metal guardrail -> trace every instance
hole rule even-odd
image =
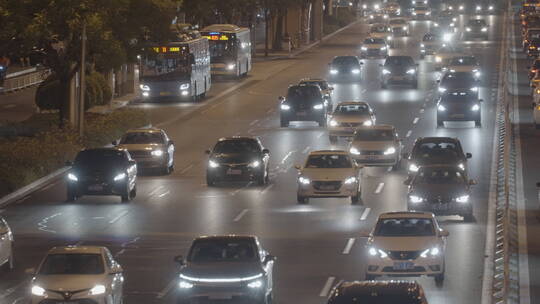
[[[46,69],[34,69],[34,71],[10,77],[8,76],[4,81],[2,88],[0,88],[0,93],[6,93],[15,91],[27,88],[41,83],[50,75],[50,71]]]

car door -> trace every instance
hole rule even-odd
[[[109,274],[110,272],[109,278],[109,282],[111,290],[111,295],[113,296],[113,300],[114,304],[121,304],[123,297],[123,273],[114,273],[118,264],[114,259],[112,255],[109,250],[105,247],[105,257],[104,255]]]
[[[267,277],[267,288],[268,292],[272,291],[273,289],[273,268],[274,262],[272,261],[265,263],[265,261],[268,255],[268,252],[262,248],[259,243],[259,249],[261,261],[262,265]]]
[[[9,259],[11,254],[11,239],[9,233],[9,229],[7,225],[4,220],[0,217],[0,265],[1,265]]]

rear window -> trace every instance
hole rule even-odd
[[[370,113],[368,104],[347,104],[345,105],[338,105],[334,113],[336,114],[345,115],[357,115],[368,114]]]

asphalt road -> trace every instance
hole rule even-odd
[[[357,54],[368,27],[358,24],[339,34],[322,45],[294,59],[258,63],[250,77],[242,80],[215,82],[210,99],[200,104],[135,104],[134,107],[147,108],[154,124],[165,128],[176,144],[176,170],[171,176],[144,176],[139,179],[137,199],[125,205],[117,197],[85,197],[74,203],[65,203],[65,182],[58,181],[6,208],[2,213],[15,231],[16,271],[3,275],[0,284],[0,303],[22,303],[28,293],[29,269],[35,267],[48,249],[55,245],[80,244],[108,245],[126,270],[125,303],[172,303],[174,298],[174,281],[177,268],[172,259],[175,255],[185,254],[193,238],[200,235],[233,233],[257,235],[268,250],[278,258],[275,271],[275,303],[325,303],[325,285],[343,280],[361,280],[364,276],[365,240],[379,213],[406,209],[405,169],[393,173],[383,168],[368,168],[363,171],[362,203],[353,207],[348,199],[312,199],[309,205],[297,205],[296,200],[296,171],[293,166],[302,163],[310,150],[346,147],[344,140],[331,146],[326,130],[311,124],[296,124],[289,128],[280,128],[277,97],[284,94],[288,85],[308,76],[325,76],[328,63],[334,55]],[[499,17],[488,17],[491,42],[466,44],[465,48],[479,57],[484,70],[480,94],[483,99],[483,128],[474,128],[473,124],[447,124],[447,128],[436,129],[435,114],[436,76],[429,58],[420,62],[419,91],[397,86],[380,90],[380,60],[366,60],[361,83],[335,84],[334,101],[360,100],[369,102],[377,114],[377,122],[396,125],[408,152],[415,138],[423,136],[454,136],[460,138],[465,151],[474,154],[469,163],[470,175],[479,182],[472,192],[476,221],[464,224],[459,217],[440,217],[441,225],[450,231],[446,255],[447,275],[443,286],[437,287],[431,278],[417,278],[426,290],[430,303],[479,303],[481,298],[485,240],[497,85],[501,25]],[[214,188],[205,186],[206,150],[219,138],[232,135],[257,135],[271,152],[271,183],[264,187],[241,184],[229,184]],[[402,41],[392,54],[410,54],[418,58],[419,41],[430,25],[426,22],[413,22],[413,36]],[[351,238],[355,242],[348,253],[343,251]]]

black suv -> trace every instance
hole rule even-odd
[[[73,163],[69,162],[66,164],[73,166],[67,175],[67,201],[73,201],[82,196],[87,195],[117,195],[121,196],[123,202],[129,201],[136,196],[136,189],[137,167],[136,162],[132,159],[127,151],[114,148],[98,148],[96,149],[87,149],[79,152]]]
[[[482,99],[478,99],[477,94],[462,92],[454,92],[452,93],[443,95],[439,100],[437,104],[437,127],[443,127],[445,121],[474,121],[476,127],[481,127],[481,107]]]
[[[471,153],[464,153],[459,139],[448,137],[422,137],[415,140],[411,153],[404,153],[403,158],[407,160],[407,168],[410,175],[414,175],[422,166],[438,164],[451,165],[463,171],[466,177],[467,175],[467,159],[473,158]]]
[[[381,85],[383,89],[387,88],[388,84],[401,83],[405,83],[411,85],[415,90],[418,86],[418,65],[414,61],[412,57],[408,56],[390,56],[386,58],[384,65],[382,65],[382,83]]]
[[[463,217],[465,222],[469,222],[473,220],[473,206],[470,196],[470,185],[476,185],[476,181],[468,179],[461,169],[451,165],[432,165],[421,167],[416,175],[407,179],[404,184],[409,186],[407,197],[407,205],[409,211],[417,211],[432,212],[436,215],[459,215]]]
[[[193,241],[186,259],[178,255],[174,260],[181,265],[179,273],[177,299],[177,304],[198,303],[210,303],[215,300],[221,302],[227,299],[231,303],[271,303],[273,296],[273,269],[276,258],[264,250],[256,236],[223,235],[219,236],[199,237]]]
[[[361,78],[361,65],[363,64],[357,56],[336,56],[329,65],[329,73],[330,79],[335,80],[342,80],[359,81]]]
[[[327,304],[347,304],[356,303],[360,304],[369,303],[400,304],[427,304],[424,290],[417,282],[403,281],[367,281],[341,282],[333,288],[328,300]]]
[[[447,72],[442,78],[442,79],[437,81],[439,84],[438,90],[441,96],[447,95],[453,93],[464,93],[468,95],[474,96],[478,98],[479,87],[478,86],[478,80],[476,77],[474,72]]]
[[[219,139],[213,149],[205,151],[209,155],[206,178],[208,186],[214,186],[217,182],[225,180],[239,181],[240,180],[251,180],[256,181],[258,185],[263,185],[267,183],[269,178],[269,150],[264,148],[258,138],[246,137],[230,137]]]
[[[280,127],[288,127],[291,121],[316,121],[320,126],[325,127],[327,122],[327,103],[319,86],[317,85],[294,85],[289,87],[287,94],[287,97],[279,96],[280,106]]]
[[[484,40],[488,40],[489,36],[488,31],[488,26],[484,19],[470,19],[465,26],[465,30],[463,34],[464,41],[473,38],[483,38]]]

